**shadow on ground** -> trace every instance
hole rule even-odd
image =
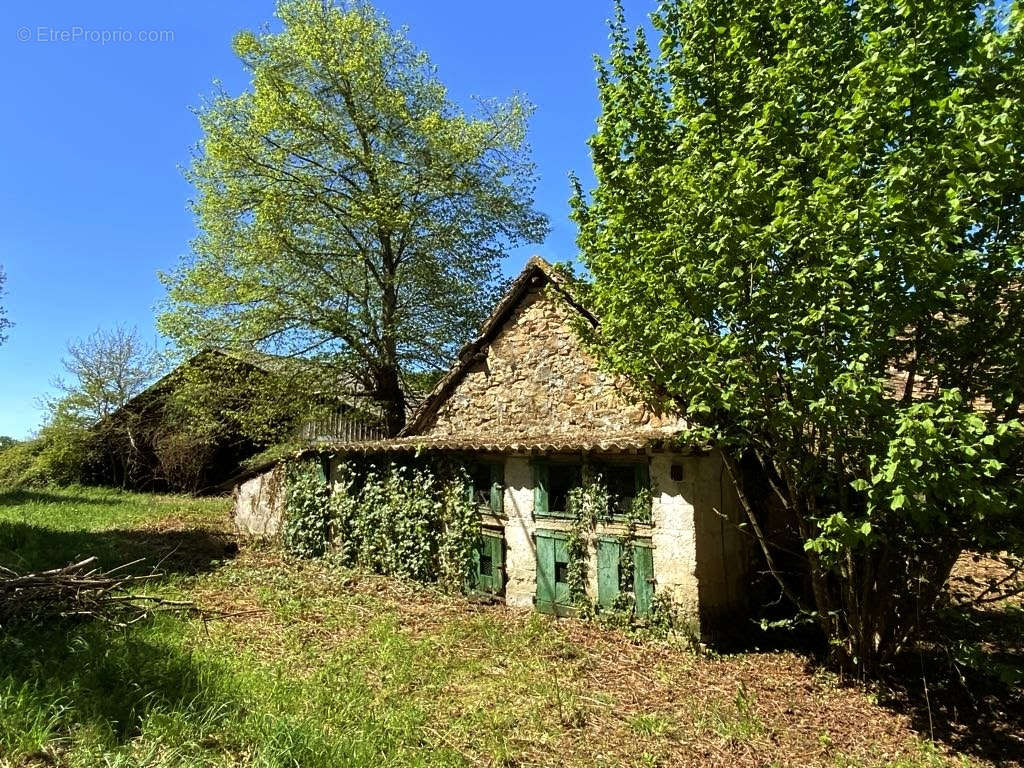
[[[117,505],[123,502],[114,497],[106,498],[93,495],[77,495],[65,489],[55,491],[20,489],[0,491],[0,507],[12,507],[30,504],[81,504],[110,506]]]
[[[1024,610],[1019,606],[987,607],[949,605],[940,611],[914,652],[908,653],[893,668],[890,683],[896,695],[882,704],[908,715],[918,732],[959,752],[989,761],[996,765],[1024,764]]]
[[[143,560],[125,573],[148,573],[155,569],[164,574],[194,575],[212,570],[224,560],[232,557],[239,551],[234,537],[222,531],[205,527],[173,528],[119,528],[96,531],[74,531],[58,530],[16,521],[0,521],[0,564],[20,572],[35,571],[55,568],[92,556],[98,557],[100,568],[109,569],[136,560]]]
[[[0,755],[7,753],[17,764],[64,764],[57,753],[73,740],[66,738],[69,733],[79,734],[73,741],[85,740],[108,749],[126,745],[159,717],[169,736],[174,736],[174,728],[210,727],[228,714],[226,695],[215,671],[198,663],[166,634],[170,625],[153,624],[122,633],[102,624],[59,621],[49,626],[13,626],[0,636]]]
[[[925,630],[914,651],[906,653],[889,669],[881,687],[880,704],[909,718],[911,727],[923,738],[931,739],[957,752],[998,765],[1024,765],[1024,605],[1011,603],[975,605],[948,599]],[[823,668],[827,650],[817,630],[810,624],[764,631],[754,622],[736,622],[731,633],[723,632],[712,645],[719,652],[752,653],[767,651],[789,651],[805,657],[809,671]]]

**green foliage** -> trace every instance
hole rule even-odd
[[[78,420],[67,415],[62,409],[58,408],[48,424],[44,426],[37,437],[13,445],[0,451],[0,487],[14,488],[53,485],[62,486],[85,482],[93,476],[97,454],[96,438]]]
[[[32,466],[39,452],[41,446],[37,440],[29,440],[16,443],[0,451],[0,487],[13,488],[26,485],[30,479]]]
[[[332,521],[329,489],[321,474],[321,468],[315,462],[292,462],[286,465],[285,497],[284,506],[285,511],[282,532],[282,539],[285,549],[294,556],[302,558],[322,557],[328,550],[332,534]]]
[[[532,208],[533,168],[526,145],[526,121],[532,109],[523,99],[483,104],[480,116],[467,113],[451,100],[426,56],[366,3],[326,6],[316,0],[282,0],[277,9],[281,32],[241,32],[233,49],[251,75],[252,89],[236,97],[219,90],[197,111],[204,136],[188,175],[197,192],[195,211],[200,235],[178,271],[161,277],[168,289],[168,305],[158,324],[187,350],[210,346],[283,352],[327,360],[387,406],[389,427],[394,431],[404,422],[403,374],[446,369],[462,339],[470,337],[486,313],[506,247],[543,238],[547,221]]]
[[[587,471],[584,476],[584,482],[570,490],[567,503],[572,522],[566,543],[569,566],[567,575],[570,594],[579,615],[584,618],[593,617],[595,610],[594,602],[587,596],[587,574],[593,535],[598,522],[608,520],[611,500],[601,474]]]
[[[583,260],[595,279],[588,297],[601,321],[598,344],[606,364],[645,387],[649,397],[683,409],[692,427],[690,439],[719,444],[736,479],[740,455],[757,462],[805,546],[814,603],[804,604],[797,583],[776,570],[782,589],[817,619],[841,664],[870,675],[905,644],[929,609],[960,548],[994,540],[1019,548],[1024,386],[1024,157],[1021,153],[1024,17],[1020,3],[802,2],[769,5],[753,0],[665,0],[653,19],[663,38],[653,54],[641,32],[630,38],[620,8],[612,29],[612,50],[597,72],[602,111],[591,146],[598,185],[588,197],[577,183],[573,206]]]
[[[480,545],[481,537],[480,512],[467,492],[467,479],[463,476],[457,476],[449,481],[442,489],[442,534],[439,546],[439,582],[450,591],[462,590],[472,585],[474,562],[474,553]]]
[[[480,517],[469,496],[463,473],[393,464],[383,468],[342,465],[338,468],[339,479],[329,490],[317,463],[293,462],[288,466],[283,540],[286,550],[299,557],[319,557],[331,552],[334,563],[423,582],[440,582],[447,590],[458,591],[467,588],[473,565],[473,554],[480,540]]]

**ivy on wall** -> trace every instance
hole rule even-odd
[[[294,462],[288,467],[283,544],[289,553],[306,558],[329,555],[340,565],[362,568],[377,573],[426,582],[438,582],[451,591],[466,589],[472,572],[474,551],[480,542],[480,521],[469,495],[465,473],[458,466],[403,466],[392,464],[383,467],[341,464],[334,487],[330,489],[316,462]]]
[[[641,619],[636,612],[634,582],[636,533],[638,525],[650,522],[652,495],[649,486],[639,489],[632,499],[623,518],[614,519],[612,500],[607,484],[599,470],[585,468],[582,484],[569,491],[568,507],[572,520],[566,543],[569,564],[567,577],[571,596],[578,616],[585,619],[598,618],[603,624],[624,629],[637,636],[665,637],[675,632],[677,611],[668,595],[659,593],[654,596],[648,614]],[[616,537],[619,547],[619,590],[617,598],[610,607],[600,608],[587,592],[588,567],[591,552],[594,548],[598,523],[622,522],[626,529]]]

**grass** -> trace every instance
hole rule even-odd
[[[270,548],[246,547],[235,557],[225,530],[228,501],[71,489],[41,493],[0,493],[0,562],[25,570],[57,566],[77,556],[98,554],[109,567],[140,556],[163,564],[168,577],[154,588],[236,614],[210,623],[169,614],[124,632],[89,623],[7,628],[0,636],[0,768],[39,766],[254,766],[260,768],[338,766],[529,766],[808,765],[919,768],[961,764],[962,759],[913,732],[910,718],[874,703],[862,690],[843,688],[795,654],[767,653],[705,658],[666,644],[636,645],[617,632],[498,607],[475,606],[426,588],[313,564],[286,563]]]

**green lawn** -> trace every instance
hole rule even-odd
[[[244,547],[236,557],[227,532],[228,501],[68,489],[0,494],[0,563],[22,570],[56,567],[80,556],[97,555],[107,567],[144,556],[142,572],[158,562],[167,576],[151,588],[232,615],[210,621],[167,615],[125,631],[94,623],[56,623],[42,628],[8,627],[0,635],[0,766],[129,766],[637,766],[718,765],[932,766],[986,763],[984,749],[967,758],[924,739],[920,717],[900,706],[883,706],[861,689],[845,687],[795,653],[752,653],[721,657],[695,654],[671,643],[634,644],[616,632],[444,596],[430,589],[314,564],[287,563],[272,548]]]

